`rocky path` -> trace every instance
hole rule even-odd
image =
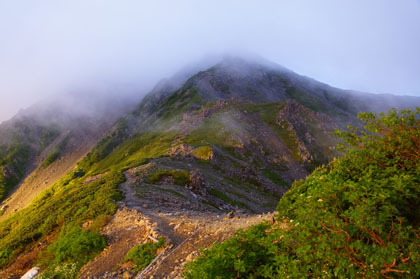
[[[133,187],[136,178],[133,170],[125,171],[126,181],[120,185],[125,197],[124,201],[119,204],[119,210],[102,232],[109,240],[110,245],[96,258],[83,268],[81,278],[166,278],[183,278],[184,265],[199,256],[201,248],[209,248],[215,243],[223,241],[233,236],[236,230],[260,223],[264,220],[273,220],[273,213],[258,215],[248,215],[236,212],[225,213],[203,212],[188,210],[169,212],[164,213],[159,210],[149,208],[136,196],[136,192]],[[145,270],[138,274],[131,273],[129,265],[121,263],[124,257],[131,247],[150,241],[150,237],[157,238],[161,236],[165,237],[167,247],[152,264]]]
[[[121,184],[121,190],[123,191],[125,198],[123,203],[126,207],[135,209],[142,213],[144,216],[150,220],[154,229],[160,231],[164,232],[164,235],[168,237],[174,245],[181,243],[185,237],[173,231],[170,225],[170,220],[167,216],[146,208],[142,205],[140,200],[136,197],[136,193],[132,186],[134,183],[134,179],[132,173],[131,175],[129,171],[125,173],[126,181]]]

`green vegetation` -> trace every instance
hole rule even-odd
[[[224,117],[224,114],[218,113],[213,115],[210,119],[205,120],[198,128],[190,132],[184,140],[185,144],[198,145],[206,145],[210,144],[215,145],[222,147],[225,151],[229,151],[237,142],[233,138],[233,134],[239,132],[240,125],[235,126],[227,122],[232,119],[228,119],[229,116]]]
[[[176,137],[176,133],[164,132],[155,132],[153,133],[146,133],[127,140],[117,147],[102,160],[95,163],[91,163],[90,174],[97,174],[112,170],[119,170],[126,169],[140,165],[147,162],[149,158],[154,158],[167,155],[167,152],[171,146],[172,140]],[[84,160],[80,165],[85,165]]]
[[[65,138],[52,149],[44,161],[42,165],[42,168],[46,168],[54,162],[59,159],[61,155],[62,155],[67,144],[70,138],[70,136],[66,136]]]
[[[108,155],[128,137],[127,130],[127,124],[124,119],[120,120],[116,128],[112,133],[101,140],[95,147],[92,152],[88,153],[87,155],[79,164],[80,167],[86,169],[95,163],[96,163],[103,159]]]
[[[91,183],[85,184],[80,176],[82,170],[74,170],[64,177],[51,188],[42,193],[26,208],[12,215],[0,223],[0,267],[4,267],[27,249],[52,233],[58,231],[60,232],[58,242],[52,244],[48,249],[51,253],[50,261],[58,264],[65,263],[74,264],[78,267],[99,250],[102,245],[100,240],[90,233],[80,233],[80,226],[88,220],[94,220],[103,215],[113,215],[118,206],[113,202],[122,198],[118,185],[124,181],[124,175],[120,172],[112,172]],[[77,255],[77,251],[62,252],[63,248],[70,243],[80,246],[78,252],[86,254],[86,258]],[[76,231],[81,238],[76,237]],[[69,227],[78,228],[73,230]]]
[[[165,100],[159,108],[160,113],[158,114],[165,120],[169,120],[191,108],[195,104],[200,104],[202,101],[198,90],[194,87],[188,88],[183,88],[173,94]]]
[[[304,181],[297,181],[278,203],[277,223],[273,225],[263,223],[244,232],[240,232],[233,238],[207,251],[194,262],[186,266],[186,278],[369,278],[420,278],[420,176],[419,152],[420,140],[420,107],[415,112],[406,109],[399,112],[392,110],[388,114],[374,115],[369,113],[359,114],[360,119],[365,122],[365,131],[352,129],[348,132],[337,132],[348,144],[340,146],[344,156],[340,159],[335,159],[327,166],[319,167]]]
[[[190,182],[190,175],[188,171],[180,170],[161,170],[157,172],[152,174],[148,179],[149,184],[150,183],[154,183],[155,184],[159,182],[165,177],[170,176],[174,179],[174,183],[180,186],[184,186]]]
[[[13,188],[20,180],[24,176],[25,168],[30,156],[30,147],[25,144],[15,144],[9,146],[5,151],[0,154],[0,201],[2,201],[7,195],[11,188]]]
[[[204,160],[209,160],[213,158],[213,151],[212,147],[208,145],[203,145],[205,146],[200,146],[194,149],[193,154],[196,158]]]
[[[56,139],[60,134],[60,132],[55,128],[45,128],[42,133],[40,141],[40,145],[38,153],[40,153]]]
[[[42,260],[47,258],[49,265],[42,278],[76,278],[81,266],[101,251],[106,244],[105,240],[97,233],[106,223],[109,216],[114,214],[117,208],[115,201],[122,198],[118,185],[125,180],[122,171],[129,167],[133,167],[147,162],[148,159],[166,155],[175,134],[167,133],[146,133],[127,140],[127,128],[124,121],[121,121],[114,132],[105,138],[79,163],[77,168],[69,173],[49,189],[36,198],[28,207],[13,214],[0,223],[0,268],[4,268],[14,261],[18,256],[40,242],[45,241],[58,234],[58,239],[53,238],[51,245],[39,255],[40,264],[47,264]],[[103,174],[98,179],[89,183],[84,182],[86,177],[97,174]],[[87,221],[93,222],[88,231],[81,228]],[[71,245],[75,249],[68,249]],[[2,160],[8,159],[2,156]],[[180,181],[181,177],[176,180]]]
[[[70,263],[75,265],[79,269],[90,260],[92,259],[106,247],[107,243],[105,237],[98,234],[98,232],[88,231],[82,229],[78,226],[73,226],[73,224],[69,224],[66,228],[61,231],[57,241],[50,245],[44,253],[42,253],[41,260],[42,265],[47,268],[44,272],[44,276],[48,274],[51,278],[55,276],[59,278],[69,278],[65,274],[57,273],[57,266],[60,266],[66,263]]]
[[[209,250],[205,250],[201,256],[193,262],[186,265],[185,278],[190,279],[239,278],[271,278],[264,276],[266,265],[274,265],[273,255],[273,251],[267,251],[267,247],[274,246],[267,237],[265,231],[269,226],[264,224],[260,224],[244,232],[240,231],[232,238],[221,244],[217,243]],[[273,278],[282,278],[280,277],[270,277]]]
[[[229,83],[227,83],[223,81],[219,81],[218,78],[217,80],[213,74],[211,80],[210,78],[210,83],[211,85],[214,89],[215,90],[224,94],[231,94],[230,88],[228,84]]]
[[[286,90],[286,96],[297,101],[297,102],[314,111],[326,113],[331,110],[319,99],[293,86],[289,86]]]
[[[125,257],[123,262],[133,261],[134,269],[139,272],[148,266],[154,259],[157,255],[158,249],[162,248],[165,245],[165,241],[163,237],[160,237],[157,243],[153,242],[144,244],[131,248]]]
[[[216,197],[221,200],[222,200],[227,203],[232,205],[237,206],[241,208],[248,208],[248,206],[244,203],[237,201],[231,198],[224,193],[217,189],[213,189],[215,188],[211,189],[208,192],[215,197]]]
[[[169,193],[173,195],[181,198],[185,198],[185,196],[180,193],[176,191],[171,189],[159,188],[159,190],[164,192]]]
[[[264,169],[263,172],[263,174],[275,184],[282,187],[287,187],[290,185],[282,179],[277,173],[270,169]]]
[[[282,140],[287,147],[291,150],[293,158],[300,162],[301,160],[298,150],[298,143],[294,131],[288,129],[288,124],[284,121],[279,125],[277,122],[277,117],[280,110],[284,108],[285,103],[282,102],[278,103],[252,104],[243,104],[239,107],[243,109],[250,113],[258,113],[260,119],[272,129]]]
[[[12,188],[19,183],[25,173],[28,163],[33,159],[35,155],[40,153],[59,136],[59,130],[54,126],[44,126],[34,125],[31,121],[25,120],[20,120],[15,122],[9,127],[1,131],[0,136],[0,202],[4,199]],[[34,147],[39,141],[39,147]]]

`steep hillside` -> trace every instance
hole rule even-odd
[[[116,105],[112,107],[107,107],[110,100],[100,100],[93,104],[90,99],[82,96],[72,95],[64,99],[54,100],[47,103],[41,103],[21,112],[12,119],[0,124],[0,197],[2,218],[19,209],[24,207],[43,190],[49,187],[74,167],[77,162],[83,158],[118,118],[131,108],[124,104],[124,99],[118,102],[112,101]],[[82,103],[77,104],[76,100]],[[92,113],[93,105],[95,109]]]
[[[180,265],[188,256],[179,254],[184,248],[195,255],[191,247],[195,243],[204,248],[231,235],[234,228],[245,227],[267,217],[258,215],[275,209],[278,201],[294,180],[304,178],[316,168],[338,155],[335,147],[338,140],[330,133],[351,123],[359,125],[356,113],[369,107],[358,94],[337,89],[301,76],[279,66],[230,58],[206,70],[193,75],[182,84],[171,81],[161,83],[129,114],[119,120],[76,166],[57,182],[35,198],[30,205],[0,221],[0,276],[20,275],[34,265],[40,266],[45,278],[76,278],[78,274],[100,278],[118,278],[123,272],[144,266],[159,252],[162,258],[147,270],[148,275],[154,275],[158,278],[180,276],[182,269]],[[73,138],[62,132],[56,136],[35,161],[40,173],[49,168],[54,169],[55,159],[66,156],[67,146],[102,127],[97,122]],[[129,248],[144,252],[142,259],[126,256],[132,260],[123,261]],[[40,148],[42,136],[30,146],[35,159]],[[156,240],[161,235],[166,241],[146,245],[145,242]],[[134,222],[130,227],[122,221],[126,217]],[[230,227],[226,231],[214,229],[216,225]],[[141,237],[130,236],[129,230],[137,231]],[[389,103],[371,109],[387,109]],[[407,105],[406,99],[400,97],[401,105]],[[112,270],[118,270],[117,274],[103,273]],[[238,219],[244,220],[245,224],[239,225]],[[36,185],[28,181],[25,185]],[[410,103],[420,102],[418,98]],[[77,131],[84,125],[77,125]],[[120,239],[127,237],[127,243]],[[175,259],[173,254],[183,258]],[[375,101],[375,95],[369,95]]]

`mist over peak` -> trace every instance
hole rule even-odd
[[[130,0],[124,3],[94,0],[63,3],[38,2],[29,4],[18,1],[3,1],[0,5],[0,33],[2,40],[0,47],[0,95],[2,99],[0,106],[0,121],[9,119],[19,110],[52,95],[64,94],[79,84],[87,85],[100,83],[105,81],[109,84],[134,84],[150,89],[162,78],[171,76],[185,65],[196,63],[202,57],[213,53],[256,54],[299,73],[338,87],[366,92],[386,92],[396,94],[420,95],[418,76],[420,69],[420,32],[416,32],[420,24],[420,4],[413,0],[402,3],[388,0],[382,1],[309,1],[305,2],[289,1],[269,1],[262,3],[251,1],[217,1],[195,3],[185,0],[175,2],[160,0],[149,3]]]

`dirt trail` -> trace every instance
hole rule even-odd
[[[125,173],[126,181],[120,185],[125,197],[124,204],[129,208],[133,208],[137,210],[152,221],[152,226],[156,229],[164,232],[164,235],[168,237],[174,245],[181,243],[184,237],[174,232],[170,226],[170,220],[164,214],[159,214],[153,210],[149,210],[145,208],[141,205],[141,201],[137,198],[135,190],[130,186],[134,184],[134,177],[127,172]]]
[[[136,195],[135,186],[135,170],[125,171],[126,181],[120,185],[125,197],[124,201],[119,204],[120,208],[109,224],[105,228],[102,233],[110,239],[110,246],[91,262],[83,268],[81,278],[171,278],[183,278],[182,274],[185,263],[189,262],[200,255],[200,248],[209,248],[215,243],[223,241],[233,236],[236,230],[260,223],[264,220],[273,220],[273,213],[257,215],[248,215],[241,213],[228,213],[202,212],[190,210],[186,210],[162,213],[158,210],[148,208]],[[151,241],[149,236],[157,237],[164,236],[167,241],[167,248],[154,263],[141,273],[136,275],[130,271],[130,265],[122,264],[122,260],[130,248],[140,244]],[[124,237],[127,241],[113,241],[115,236]],[[126,231],[129,226],[133,227],[131,231]],[[129,222],[118,222],[118,220],[125,220]],[[133,218],[138,221],[132,223]]]

